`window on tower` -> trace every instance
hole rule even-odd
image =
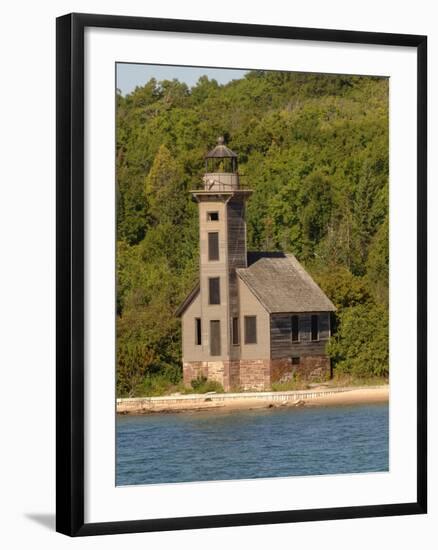
[[[213,212],[207,212],[207,221],[219,221],[219,212],[215,211]]]
[[[218,277],[211,277],[213,278],[209,278],[209,304],[212,305],[219,305],[220,303],[220,278]]]
[[[211,261],[215,261],[219,260],[219,236],[218,232],[209,232],[208,235],[208,260]]]

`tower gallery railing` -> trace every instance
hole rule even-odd
[[[249,191],[253,191],[248,185],[244,184],[242,185],[239,174],[235,173],[208,173],[203,176],[199,185],[194,188],[194,190],[216,192]]]

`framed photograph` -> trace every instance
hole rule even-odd
[[[425,36],[69,13],[57,19],[57,531],[71,536],[202,528],[426,513],[426,104],[427,44]]]

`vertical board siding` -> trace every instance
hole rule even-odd
[[[239,308],[238,283],[237,281],[236,268],[246,267],[247,263],[246,254],[246,236],[245,209],[245,203],[243,197],[233,197],[227,204],[227,228],[228,260],[229,282],[229,311],[230,317],[238,317],[240,313]],[[235,349],[232,354],[235,355]]]
[[[231,269],[247,267],[246,248],[246,226],[244,217],[245,213],[245,204],[243,198],[236,197],[230,200],[227,206],[228,243],[228,254],[229,268]]]
[[[229,303],[230,313],[230,317],[238,317],[239,315],[238,287],[237,279],[237,275],[234,269],[229,271],[229,290],[230,298]]]
[[[232,332],[232,344],[234,345],[238,345],[240,344],[239,323],[239,318],[237,317],[233,317],[232,320],[231,328]]]

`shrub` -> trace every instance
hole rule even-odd
[[[195,379],[191,380],[191,385],[194,390],[196,390],[202,386],[206,384],[207,380],[208,379],[204,376],[199,376]]]
[[[224,391],[223,386],[219,382],[212,380],[208,380],[205,376],[201,376],[191,381],[192,390],[186,391],[189,393],[193,392],[194,393],[201,393],[199,394],[210,392],[223,393]]]
[[[118,344],[117,353],[118,362],[117,371],[117,377],[116,381],[117,387],[117,395],[120,396],[132,397],[136,395],[146,373],[153,356],[153,352],[146,346],[133,342],[122,342]]]
[[[388,312],[386,307],[368,304],[347,308],[340,313],[340,324],[336,335],[332,338],[327,347],[327,351],[334,361],[335,365],[335,375],[350,375],[356,378],[388,377],[389,371],[388,326]]]
[[[309,382],[304,380],[295,373],[290,380],[284,381],[273,382],[271,385],[271,390],[275,392],[280,391],[291,391],[302,390],[306,389]]]
[[[156,369],[150,368],[137,386],[136,391],[136,396],[159,396],[184,391],[184,387],[182,381],[182,375],[181,368],[175,365],[169,364],[165,364],[154,368]]]

